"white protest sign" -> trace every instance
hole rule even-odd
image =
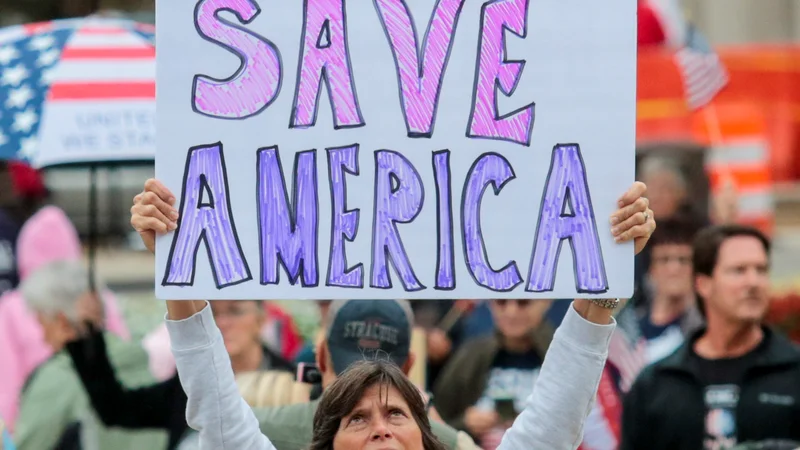
[[[177,197],[179,228],[157,240],[156,294],[161,299],[516,298],[630,297],[633,286],[633,245],[614,243],[608,218],[634,179],[636,72],[636,3],[629,0],[498,0],[482,2],[461,0],[204,0],[157,2],[157,176]]]

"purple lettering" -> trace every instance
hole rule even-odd
[[[349,57],[347,30],[344,8],[344,0],[305,0],[304,5],[304,27],[301,40],[303,45],[298,71],[292,121],[290,125],[293,129],[313,126],[316,122],[320,89],[323,80],[327,87],[333,111],[334,129],[357,127],[364,125],[357,99]]]
[[[463,192],[462,203],[462,221],[463,231],[462,235],[466,262],[470,273],[476,283],[493,291],[506,292],[510,291],[523,282],[515,261],[510,262],[500,270],[495,270],[491,267],[481,228],[481,203],[485,189],[491,184],[496,196],[506,183],[514,179],[515,174],[509,162],[502,156],[496,153],[487,153],[478,158],[469,171]]]
[[[577,292],[597,294],[608,291],[608,284],[587,181],[586,173],[579,146],[576,144],[556,145],[553,151],[551,164],[542,201],[526,291],[535,292],[553,291],[562,240],[568,240],[572,250],[576,287]]]
[[[326,285],[333,286],[355,288],[363,288],[363,264],[360,263],[349,269],[348,267],[344,241],[353,242],[358,229],[360,213],[360,209],[348,210],[346,202],[347,192],[345,174],[359,175],[358,155],[359,151],[359,144],[349,146],[327,149],[330,183],[332,215],[330,254]]]
[[[181,200],[179,208],[180,214],[178,225],[167,260],[166,271],[162,282],[162,286],[191,286],[194,282],[196,258],[201,242],[205,244],[217,290],[253,279],[238,239],[231,209],[226,171],[221,142],[216,144],[194,147],[189,150],[182,186]]]
[[[468,137],[474,137],[508,141],[529,146],[534,122],[534,102],[504,115],[499,114],[497,100],[497,87],[508,97],[513,96],[525,64],[525,60],[507,60],[505,41],[505,30],[509,30],[522,38],[526,36],[528,0],[494,0],[482,6],[481,21],[480,54],[474,82],[473,105],[469,121]]]
[[[277,147],[269,147],[257,150],[257,191],[261,264],[261,285],[279,284],[279,265],[285,269],[293,286],[302,273],[301,285],[305,287],[318,286],[318,203],[316,165],[316,150],[297,152],[295,158],[292,200],[290,205],[280,158]],[[290,206],[294,206],[294,211],[290,212]]]
[[[452,40],[463,5],[464,0],[437,0],[428,28],[423,39],[421,58],[413,19],[407,6],[405,0],[374,0],[393,53],[401,91],[401,102],[409,137],[431,137],[433,130],[433,125],[446,64],[452,47]]]
[[[424,200],[424,188],[420,175],[411,163],[400,153],[387,150],[375,151],[375,187],[371,279],[370,287],[387,289],[392,287],[388,269],[387,259],[393,263],[407,292],[417,291],[425,288],[419,281],[412,268],[398,231],[396,223],[411,223],[421,211]]]
[[[451,290],[455,288],[455,268],[452,199],[452,192],[450,177],[451,173],[449,160],[450,150],[444,150],[433,153],[433,167],[437,198],[437,272],[435,290]]]
[[[227,79],[221,80],[202,75],[195,75],[192,92],[192,107],[195,112],[212,117],[226,119],[243,119],[259,113],[274,101],[280,89],[281,81],[281,58],[278,50],[272,42],[242,27],[218,16],[220,12],[226,11],[235,14],[241,23],[248,24],[258,16],[260,10],[255,0],[200,0],[195,10],[195,27],[202,38],[226,49],[237,55],[240,60],[240,65],[236,73]]]

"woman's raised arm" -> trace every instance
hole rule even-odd
[[[271,450],[276,449],[260,431],[259,424],[252,411],[239,393],[230,360],[221,335],[206,301],[171,300],[166,302],[168,311],[166,321],[180,381],[188,399],[186,415],[188,425],[200,433],[200,449],[219,450]],[[174,207],[175,197],[163,184],[151,178],[145,184],[144,190],[134,198],[134,204],[131,210],[131,224],[139,233],[147,249],[154,253],[156,234],[162,234],[175,229],[178,213]]]
[[[203,301],[174,301],[168,301],[167,326],[180,380],[188,399],[186,415],[188,425],[199,432],[200,448],[218,450],[233,449],[271,450],[275,449],[267,437],[262,434],[257,420],[250,407],[241,396],[236,384],[229,356],[225,348],[221,333],[216,325],[209,304]]]

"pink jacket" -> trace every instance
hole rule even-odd
[[[20,393],[28,376],[42,363],[52,355],[52,350],[44,341],[42,330],[36,317],[27,307],[23,298],[17,289],[5,293],[0,299],[0,379],[0,415],[6,419],[7,426],[12,431],[18,412]],[[80,260],[82,256],[82,249],[76,230],[62,210],[53,206],[49,206],[40,210],[26,222],[20,232],[17,243],[17,264],[21,281],[37,269],[48,263],[59,260]],[[115,298],[109,293],[105,293],[108,330],[125,339],[131,339]]]

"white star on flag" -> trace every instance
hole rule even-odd
[[[0,131],[0,147],[1,147],[7,143],[8,143],[8,137]]]
[[[3,84],[13,86],[18,86],[29,74],[27,69],[23,65],[19,64],[15,66],[7,68],[3,71],[2,77],[1,77]]]
[[[42,71],[42,72],[39,84],[44,85],[51,85],[55,78],[55,69],[52,67]]]
[[[19,132],[29,133],[36,122],[37,122],[38,118],[37,114],[29,106],[25,111],[18,113],[14,114],[14,123],[12,126],[12,130]]]
[[[0,46],[0,65],[6,66],[10,64],[13,60],[19,57],[18,51],[13,46],[7,45],[3,45],[5,46]]]
[[[35,37],[31,40],[29,44],[29,48],[40,51],[46,50],[50,48],[55,44],[55,40],[52,35],[43,34]]]
[[[59,60],[60,53],[57,49],[51,49],[41,53],[37,61],[37,63],[40,67],[49,66],[53,64]]]
[[[21,140],[20,145],[20,155],[27,159],[31,160],[36,156],[38,148],[38,141],[36,137],[30,136]]]
[[[6,102],[6,108],[16,108],[20,109],[26,106],[29,101],[33,98],[34,94],[32,90],[26,85],[22,85],[22,86],[18,88],[11,91]]]

